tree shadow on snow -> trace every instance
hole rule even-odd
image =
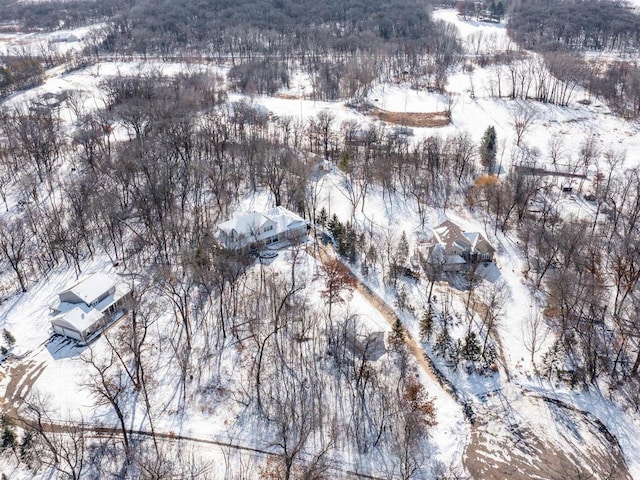
[[[60,335],[55,334],[46,342],[46,347],[54,360],[79,356],[83,352],[87,349],[87,345],[79,345],[79,343],[69,338],[64,337]]]

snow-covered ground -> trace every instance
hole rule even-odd
[[[637,447],[640,430],[638,418],[616,407],[608,398],[594,394],[582,394],[536,379],[524,336],[526,323],[538,308],[534,295],[522,277],[523,263],[517,240],[511,235],[486,231],[485,225],[461,209],[453,209],[445,214],[466,230],[483,232],[497,249],[496,263],[500,271],[483,285],[489,289],[491,283],[502,285],[507,299],[498,326],[505,362],[497,375],[487,376],[448,371],[449,377],[464,399],[480,402],[480,397],[500,389],[522,424],[543,425],[548,412],[521,401],[526,392],[558,399],[598,418],[619,441],[632,476],[640,479],[640,451]],[[79,356],[87,351],[57,340],[50,342],[48,306],[54,295],[76,279],[71,270],[63,270],[34,283],[27,293],[12,297],[0,306],[0,326],[12,331],[19,344],[31,352],[23,362],[45,367],[34,382],[33,389],[49,395],[58,410],[106,423],[114,421],[105,408],[97,409],[83,387],[87,365]],[[565,155],[575,154],[586,137],[595,137],[601,150],[613,149],[627,151],[626,166],[637,166],[640,147],[639,125],[614,116],[603,104],[582,105],[577,101],[588,97],[584,91],[578,90],[568,107],[527,103],[537,113],[533,126],[524,134],[524,143],[540,150],[541,159],[548,158],[549,141],[553,138],[562,138]],[[449,78],[446,91],[455,98],[452,113],[452,124],[443,128],[415,128],[411,142],[417,142],[434,134],[445,135],[467,130],[477,143],[489,125],[497,127],[500,161],[507,169],[518,149],[515,145],[514,112],[519,103],[490,96],[496,67],[476,68],[469,72],[458,71]],[[352,219],[381,235],[399,236],[404,230],[412,246],[425,230],[414,207],[398,201],[391,203],[374,188],[362,208],[352,209],[339,171],[333,170],[323,177],[320,204],[344,221]],[[13,96],[9,103],[18,103],[38,98],[47,92],[57,93],[68,90],[84,92],[84,105],[90,111],[103,107],[98,85],[105,77],[120,73],[135,74],[156,71],[170,76],[184,69],[182,64],[155,62],[105,62],[68,74],[49,78],[43,86]],[[277,116],[308,119],[325,110],[333,113],[335,130],[346,120],[356,120],[366,124],[379,122],[340,103],[308,100],[310,79],[299,73],[286,93],[301,98],[252,97],[231,93],[230,100],[248,100],[264,107]],[[168,412],[159,420],[158,428],[200,438],[240,441],[250,444],[264,442],[257,432],[243,432],[242,426],[235,425],[240,409],[230,403],[216,412],[192,411],[180,420]],[[461,407],[428,377],[421,377],[436,404],[438,425],[432,433],[432,442],[438,458],[447,465],[461,460],[469,435],[469,428],[463,419]],[[435,112],[444,110],[446,100],[441,94],[414,90],[407,84],[395,85],[379,84],[370,91],[368,99],[382,109],[397,112]],[[503,26],[461,21],[453,10],[437,10],[435,17],[457,24],[469,53],[484,53],[513,48],[506,36]],[[362,319],[368,329],[388,331],[388,324],[360,294],[354,293],[345,307]],[[375,273],[363,280],[392,306],[395,298]],[[239,200],[238,211],[270,206],[271,197],[264,195]],[[591,213],[586,203],[564,196],[562,210],[584,215]],[[407,285],[412,303],[420,309],[425,303],[425,284]],[[105,258],[84,266],[84,272],[103,271],[119,274]],[[285,272],[289,269],[287,252],[282,253],[268,268]],[[445,219],[444,211],[430,210],[426,219],[427,226],[435,226]],[[311,284],[316,267],[311,257],[305,257],[306,277]],[[415,338],[419,337],[417,320],[405,315],[403,319]],[[0,39],[5,48],[15,48],[24,39],[8,36]],[[240,366],[231,359],[224,365],[230,378]],[[70,124],[77,120],[69,108],[64,108],[62,117]],[[145,428],[145,419],[134,415],[131,428]],[[207,71],[224,77],[227,67],[204,67]],[[550,432],[560,449],[563,441],[562,433]],[[98,351],[107,347],[104,338],[91,346]],[[32,44],[48,43],[48,38],[27,38]],[[171,399],[171,392],[159,392],[158,399]],[[442,296],[448,287],[439,284],[435,292]],[[464,310],[461,296],[454,300],[457,309]],[[1,379],[0,388],[8,386],[11,377]],[[543,347],[533,358],[538,363],[544,351]],[[9,360],[4,367],[10,368],[17,361]],[[79,37],[87,31],[77,31]]]
[[[0,55],[23,55],[58,54],[63,55],[79,51],[88,45],[89,40],[92,35],[96,34],[100,35],[99,31],[107,25],[102,23],[68,30],[61,30],[53,32],[23,33],[0,33]]]

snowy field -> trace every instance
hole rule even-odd
[[[64,55],[79,51],[89,44],[87,43],[93,35],[101,36],[100,31],[106,24],[96,24],[90,26],[67,30],[61,30],[53,32],[33,33],[0,33],[0,55],[21,55],[26,54],[31,55],[50,54],[54,54]]]
[[[425,227],[413,206],[384,198],[375,189],[355,212],[345,191],[343,175],[335,169],[322,177],[320,205],[345,222],[354,217],[358,223],[381,234],[406,232],[412,249],[425,230],[442,222],[447,216],[466,230],[482,232],[497,249],[496,264],[499,270],[488,273],[483,288],[503,287],[507,298],[498,328],[505,362],[493,377],[450,371],[445,363],[437,365],[445,371],[463,399],[480,407],[490,393],[499,390],[511,405],[509,412],[523,425],[535,425],[542,436],[551,411],[527,401],[525,395],[534,394],[554,398],[596,416],[619,441],[632,476],[640,479],[640,423],[637,416],[621,410],[603,395],[579,393],[532,376],[535,368],[525,345],[523,326],[538,307],[535,296],[523,280],[523,259],[517,240],[509,234],[495,233],[461,209],[445,212],[429,210]],[[96,409],[83,386],[86,381],[86,348],[78,348],[58,339],[50,340],[48,305],[58,292],[76,280],[72,270],[65,270],[33,284],[25,294],[15,296],[0,305],[0,326],[9,329],[17,339],[17,344],[30,352],[22,362],[38,373],[30,389],[48,396],[61,413],[105,424],[115,421],[106,408]],[[536,111],[534,123],[524,136],[524,144],[539,150],[541,161],[548,160],[550,139],[562,139],[563,152],[577,152],[584,139],[594,136],[600,149],[626,152],[626,166],[637,166],[640,149],[640,126],[612,115],[608,108],[597,101],[588,106],[577,102],[589,96],[578,89],[568,107],[536,103],[527,105]],[[432,135],[447,135],[467,130],[477,144],[489,125],[495,125],[499,144],[499,158],[504,169],[508,169],[517,153],[513,115],[519,103],[490,96],[495,76],[494,66],[451,75],[446,90],[454,99],[451,125],[443,128],[415,128],[410,141],[417,143]],[[242,410],[230,400],[214,413],[195,408],[179,419],[172,415],[172,392],[159,390],[156,397],[167,406],[157,429],[200,438],[255,445],[268,443],[263,432],[247,431],[237,422]],[[181,64],[154,62],[104,62],[76,72],[50,78],[41,87],[12,96],[11,105],[37,99],[47,92],[80,91],[87,110],[103,108],[98,84],[110,75],[152,72],[173,75],[187,68]],[[326,110],[333,115],[336,130],[343,121],[356,120],[364,125],[381,123],[340,103],[309,101],[310,79],[297,73],[285,94],[299,98],[284,98],[230,94],[230,101],[247,100],[263,107],[276,116],[307,120]],[[435,402],[438,422],[431,439],[436,457],[448,465],[462,458],[471,433],[459,405],[430,378],[423,374],[421,378]],[[382,84],[373,86],[367,100],[387,111],[421,113],[443,111],[446,99],[440,94],[414,90],[407,84]],[[435,17],[457,24],[468,52],[492,52],[511,48],[503,26],[460,21],[453,10],[438,10]],[[368,329],[389,331],[389,325],[357,291],[343,307],[358,315]],[[27,43],[34,49],[49,44],[65,50],[79,44],[50,44],[47,35],[0,37],[0,46],[6,53]],[[394,293],[385,289],[379,271],[361,279],[390,305],[394,305]],[[272,199],[267,195],[238,199],[237,211],[259,210],[272,205]],[[582,200],[567,196],[559,198],[565,212],[589,216],[593,208]],[[84,274],[99,270],[117,276],[124,273],[104,259],[83,266]],[[315,260],[305,254],[302,273],[310,291],[320,288],[314,283]],[[407,284],[412,304],[423,309],[425,302],[425,284]],[[563,430],[548,433],[559,450],[571,451],[589,446],[566,443]],[[287,273],[289,253],[285,251],[267,268]],[[414,338],[419,338],[418,320],[407,315],[402,317]],[[227,66],[201,66],[205,70],[224,78]],[[70,131],[77,118],[69,108],[62,109]],[[241,367],[229,360],[225,374],[231,380]],[[133,414],[131,428],[146,428],[146,419]],[[102,337],[90,347],[104,353],[108,346]],[[463,294],[452,300],[459,310],[465,308]],[[436,294],[441,297],[448,289],[444,284],[436,286]],[[12,377],[3,377],[0,387],[8,388]],[[12,359],[2,367],[6,371],[17,364]],[[83,39],[87,29],[71,32]],[[539,363],[544,348],[533,357]],[[591,431],[584,430],[584,438],[591,438]],[[161,372],[162,357],[157,364]]]

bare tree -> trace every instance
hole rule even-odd
[[[332,130],[332,126],[335,116],[330,111],[324,110],[317,114],[317,115],[309,124],[310,137],[316,138],[318,142],[322,145],[322,149],[325,159],[329,159],[330,146],[333,141],[334,134]]]
[[[514,127],[516,135],[516,145],[520,146],[523,137],[533,124],[536,118],[536,111],[530,106],[524,103],[518,103],[512,115]]]
[[[16,275],[20,287],[23,292],[27,292],[27,285],[26,274],[24,270],[24,262],[28,259],[29,249],[32,238],[26,228],[25,222],[20,219],[9,221],[10,222],[0,221],[0,251],[3,255]]]
[[[52,467],[61,475],[72,480],[82,480],[85,476],[87,465],[87,440],[82,418],[72,420],[63,424],[59,424],[51,418],[50,413],[51,408],[46,398],[39,395],[33,395],[26,403],[26,416],[24,420],[26,430],[32,434],[33,442],[33,447],[37,449],[39,462]]]
[[[540,311],[531,307],[530,307],[528,315],[522,325],[523,344],[531,356],[530,359],[535,370],[537,371],[535,360],[535,356],[542,348],[550,332],[550,330],[545,323],[544,318]]]
[[[551,160],[554,165],[560,163],[564,154],[564,142],[563,138],[559,135],[554,135],[549,139],[548,144],[549,156]]]
[[[336,303],[343,302],[342,295],[349,292],[354,288],[356,283],[354,277],[346,266],[337,258],[332,258],[322,261],[321,271],[324,275],[325,288],[321,293],[326,300],[328,305],[328,315],[331,319],[332,311],[332,306]]]
[[[131,453],[131,449],[125,415],[125,410],[127,401],[129,386],[128,378],[122,369],[117,365],[116,355],[112,350],[110,353],[110,358],[98,359],[93,349],[89,349],[88,354],[83,356],[83,360],[92,367],[93,373],[87,386],[95,398],[97,405],[107,405],[112,407],[120,425],[125,451],[125,455],[128,463]]]

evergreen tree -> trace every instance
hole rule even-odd
[[[483,362],[485,368],[490,368],[495,362],[497,357],[497,353],[494,344],[489,343],[482,354]]]
[[[427,311],[425,311],[420,321],[420,334],[423,339],[430,340],[431,335],[433,330],[433,313],[430,305]]]
[[[345,151],[342,155],[340,160],[338,164],[338,168],[342,171],[346,173],[351,173],[351,165],[349,153]]]
[[[15,337],[5,328],[2,333],[3,339],[8,346],[10,347],[14,345],[15,343]]]
[[[391,343],[394,349],[399,349],[403,345],[404,341],[404,327],[399,317],[397,316],[393,326],[391,339]]]
[[[342,246],[341,251],[342,249],[341,255],[345,256],[351,263],[355,262],[358,244],[358,238],[357,234],[353,226],[350,222],[346,225],[343,237],[341,241]]]
[[[322,207],[316,219],[316,221],[321,227],[325,227],[327,223],[328,219],[328,215],[326,210],[325,207]]]
[[[469,331],[465,337],[464,344],[462,350],[463,357],[467,360],[474,361],[478,361],[480,358],[481,350],[481,346],[479,341],[475,332]]]
[[[343,230],[343,226],[339,221],[336,214],[334,214],[331,219],[328,225],[329,230],[334,239],[337,241],[339,236],[341,235]]]
[[[437,338],[434,346],[434,350],[436,354],[444,358],[445,358],[447,354],[450,350],[452,345],[452,340],[447,327],[445,326]]]
[[[484,134],[481,141],[480,148],[481,164],[490,171],[494,168],[497,152],[497,136],[494,125],[490,125],[487,129]]]
[[[9,427],[5,427],[2,434],[2,448],[13,448],[16,444],[16,435],[14,431]]]
[[[396,248],[395,262],[398,266],[402,266],[406,263],[409,251],[409,246],[407,238],[405,231],[403,231],[399,242]]]
[[[455,370],[457,370],[460,361],[463,356],[463,351],[464,347],[463,343],[461,339],[457,339],[453,344],[449,352],[449,358]]]

